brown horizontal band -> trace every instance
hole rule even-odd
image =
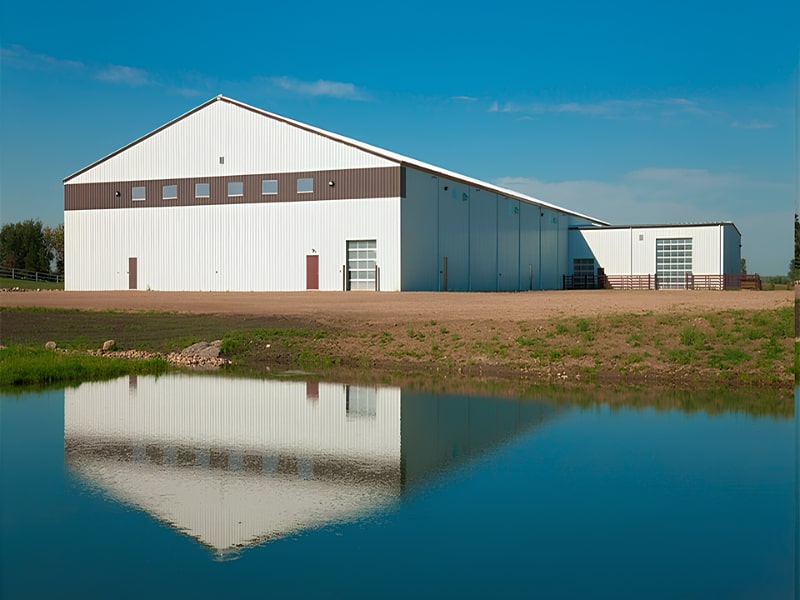
[[[64,194],[64,210],[79,210],[217,205],[380,198],[400,197],[405,194],[405,178],[401,166],[270,174],[239,175],[174,179],[73,184],[66,184]],[[297,179],[313,178],[313,192],[297,192]],[[262,194],[262,180],[277,180],[277,194]],[[228,197],[228,186],[229,182],[242,182],[243,194]],[[195,185],[204,183],[209,185],[209,197],[195,197]],[[177,198],[163,199],[164,186],[177,186]],[[144,187],[144,200],[133,200],[133,187]]]

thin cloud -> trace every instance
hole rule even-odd
[[[452,95],[451,100],[460,101],[471,102],[475,102],[479,99],[478,98],[464,95],[456,95],[458,96],[453,96]]]
[[[613,119],[632,118],[638,118],[642,119],[672,116],[686,114],[706,114],[704,110],[695,101],[684,98],[665,98],[663,99],[633,99],[629,100],[613,99],[600,102],[578,102],[548,103],[536,102],[522,103],[515,101],[502,102],[495,100],[489,106],[489,112],[502,113],[520,113],[530,115],[555,114],[566,114]]]
[[[153,83],[148,73],[144,70],[134,67],[112,64],[96,72],[94,76],[98,80],[110,83],[128,85],[133,87],[137,87]]]
[[[747,122],[737,121],[731,122],[731,127],[742,129],[771,129],[775,127],[775,124],[757,120],[753,120]]]
[[[78,71],[85,69],[85,65],[79,61],[65,59],[61,59],[42,53],[35,53],[20,45],[11,45],[13,46],[0,48],[0,59],[4,65],[27,70],[45,70]]]
[[[364,100],[366,97],[363,91],[351,83],[323,80],[309,81],[305,81],[283,76],[285,77],[273,77],[269,79],[277,87],[296,94],[308,96],[327,96],[341,99],[358,100]]]

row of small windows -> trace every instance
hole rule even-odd
[[[240,181],[232,181],[227,183],[227,197],[240,197],[244,195],[244,182]],[[278,181],[274,179],[264,179],[261,183],[261,191],[262,195],[277,195],[278,191]],[[297,178],[297,193],[313,193],[314,189],[314,178]],[[171,184],[162,186],[162,200],[176,200],[178,197],[177,188],[177,184]],[[195,183],[195,198],[201,199],[210,197],[210,183]],[[137,201],[142,201],[146,200],[146,186],[132,186],[132,200]]]

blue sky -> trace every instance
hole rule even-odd
[[[0,8],[1,87],[0,104],[0,222],[37,218],[52,226],[63,221],[63,178],[220,93],[244,102],[455,171],[510,187],[539,198],[619,224],[734,220],[743,235],[743,253],[751,273],[786,274],[792,253],[792,217],[797,200],[796,85],[800,48],[800,3],[786,0],[751,2],[563,2],[535,3],[407,2],[403,3],[345,2],[240,3],[226,2],[50,3],[1,3]]]

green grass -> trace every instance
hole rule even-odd
[[[125,375],[140,374],[156,375],[165,373],[170,367],[163,359],[132,360],[54,351],[44,349],[10,346],[0,350],[0,389],[7,390],[15,386],[32,385],[43,386],[58,383],[76,383],[87,381],[110,379]]]
[[[64,285],[63,281],[59,283],[40,281],[35,281],[19,279],[15,279],[0,277],[0,289],[9,289],[13,288],[28,289],[59,290],[64,290]]]

